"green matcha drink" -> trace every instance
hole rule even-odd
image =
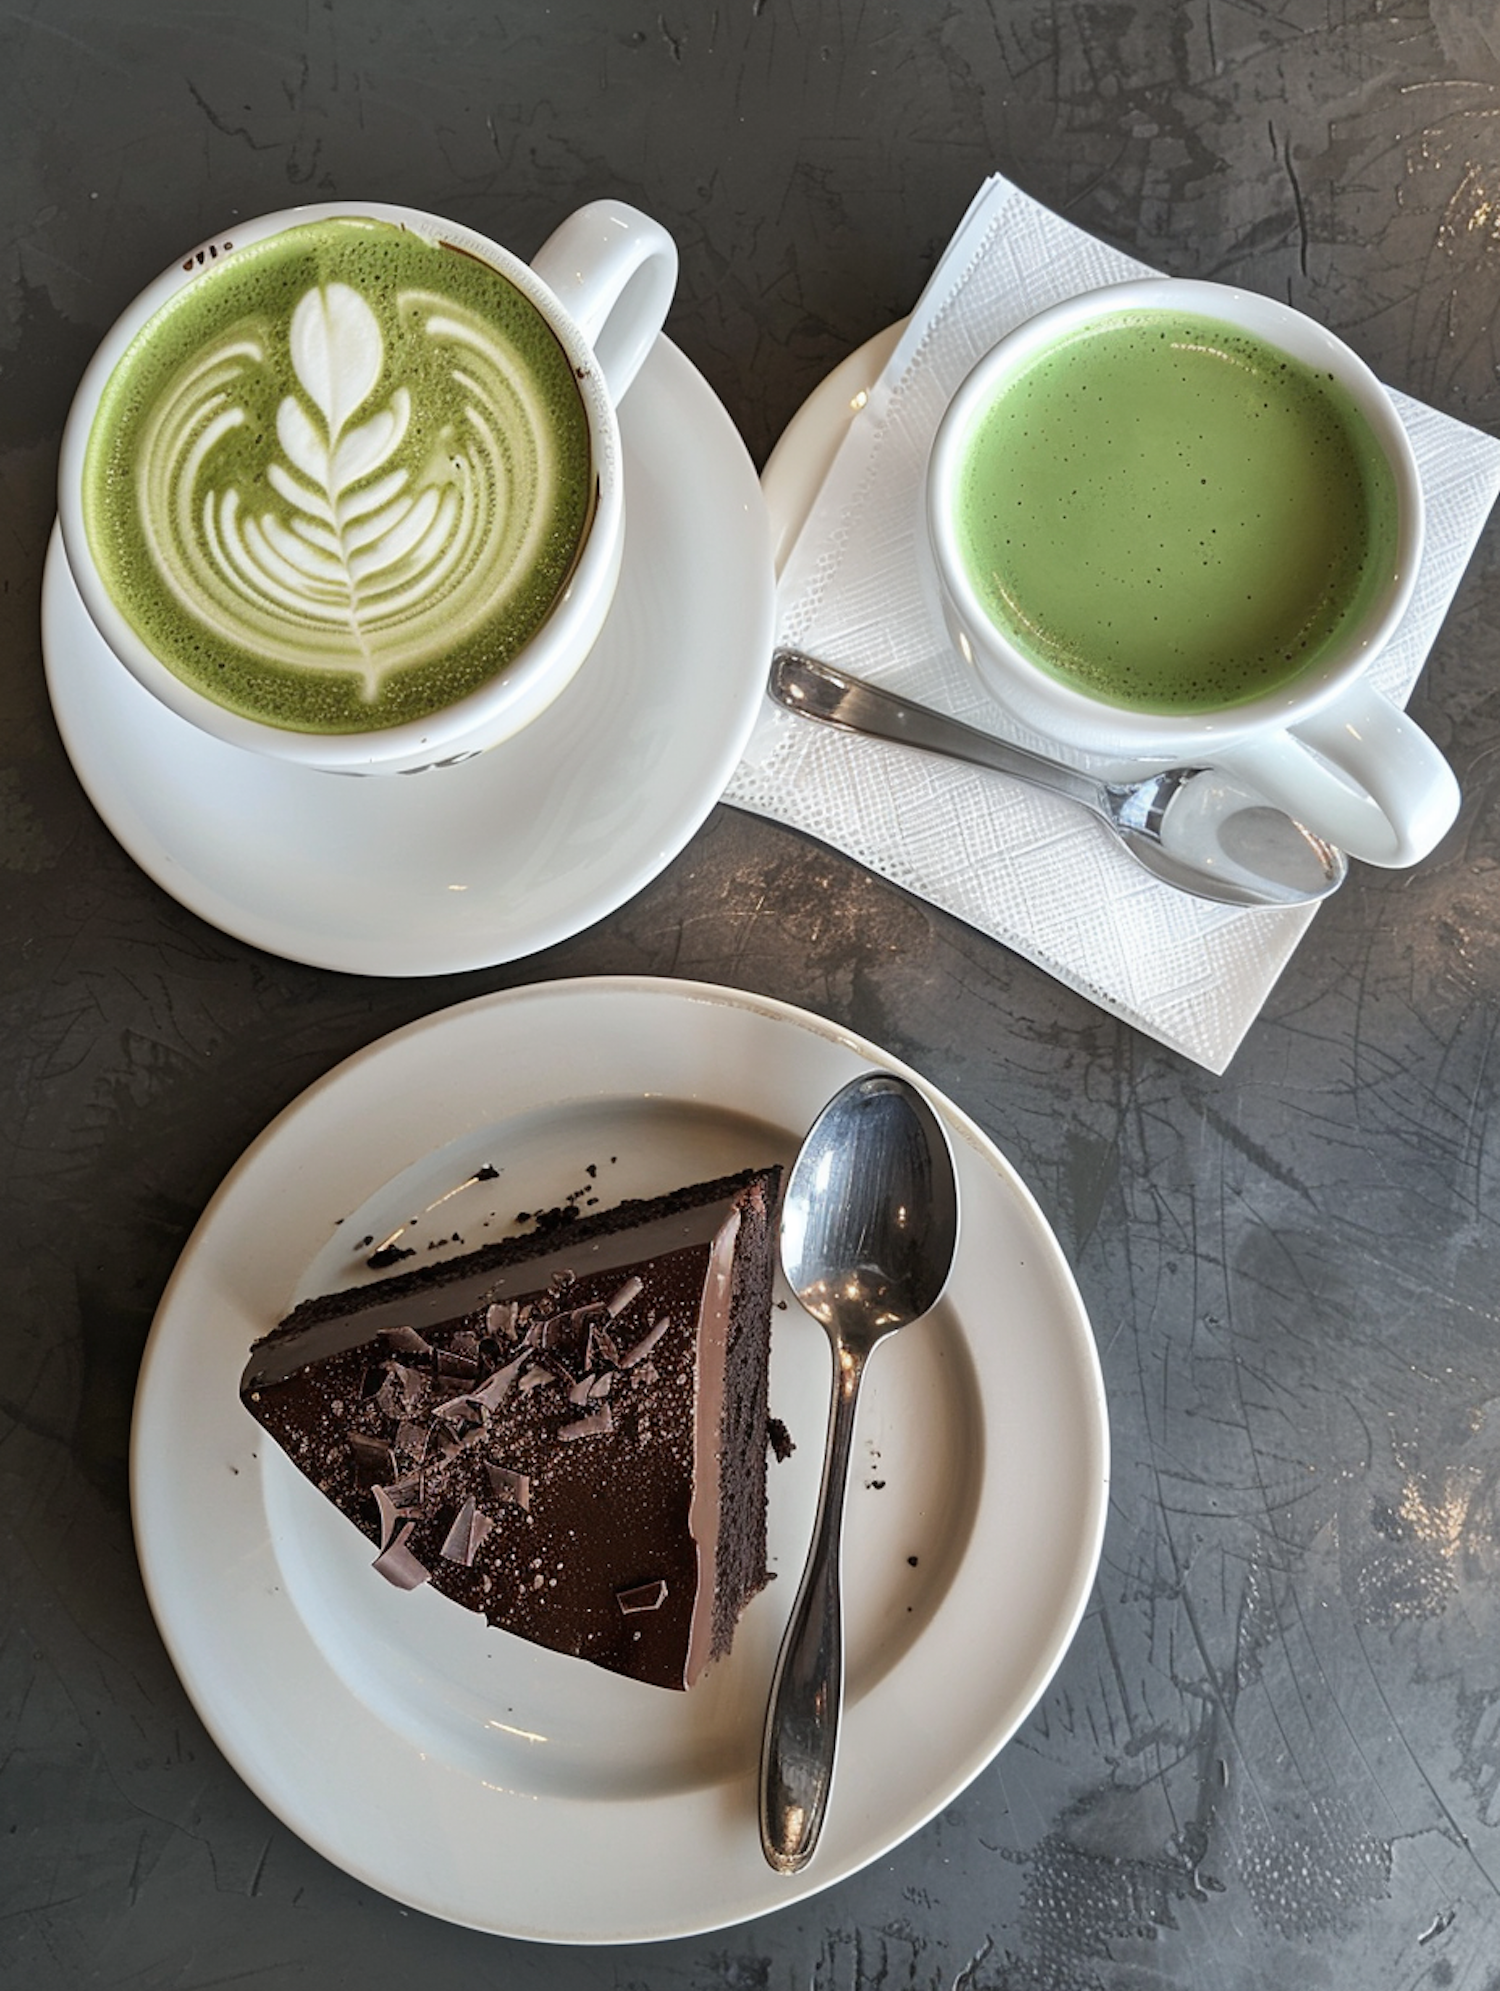
[[[1294,680],[1360,619],[1394,567],[1397,531],[1397,489],[1383,449],[1349,395],[1334,381],[1232,325],[1139,307],[1100,319],[1045,349],[1000,388],[970,429],[957,474],[955,502],[960,557],[993,623],[1021,653],[1061,681],[1112,705],[1145,712],[1184,714],[1238,706]]]
[[[335,735],[384,729],[442,709],[501,673],[545,620],[572,571],[592,518],[595,484],[587,415],[570,361],[544,316],[507,278],[472,256],[379,220],[341,217],[307,223],[231,250],[181,289],[140,331],[109,379],[93,422],[83,470],[82,506],[90,547],[110,595],[151,651],[183,681],[230,711],[286,729]]]

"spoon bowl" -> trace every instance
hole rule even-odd
[[[916,1088],[890,1073],[867,1073],[840,1090],[824,1109],[803,1142],[788,1179],[781,1222],[782,1269],[801,1304],[827,1330],[834,1353],[834,1383],[822,1482],[811,1548],[773,1678],[761,1760],[760,1821],[763,1852],[775,1870],[794,1874],[808,1864],[820,1835],[832,1781],[842,1695],[843,1667],[840,1580],[842,1518],[859,1392],[868,1356],[884,1337],[930,1313],[946,1284],[958,1243],[958,1193],[951,1152],[941,1123]]]
[[[801,652],[780,648],[773,657],[769,692],[785,708],[830,725],[991,769],[1080,803],[1108,826],[1139,865],[1170,886],[1205,900],[1240,907],[1286,907],[1316,902],[1337,889],[1348,872],[1345,856],[1235,777],[1216,767],[1178,767],[1132,783],[1108,783],[895,695]]]

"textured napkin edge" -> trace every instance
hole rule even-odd
[[[1251,1014],[1221,1014],[1223,1005],[1194,1006],[1191,991],[1183,993],[1182,1009],[1192,1017],[1194,1028],[1184,1027],[1167,1014],[1148,1014],[1125,997],[1109,991],[1085,973],[1055,959],[1021,929],[958,908],[900,876],[878,858],[853,852],[843,843],[780,810],[728,796],[728,805],[786,827],[879,877],[915,901],[961,923],[1043,971],[1050,980],[1216,1076],[1223,1075],[1280,978],[1318,908],[1268,909],[1248,916],[1276,923],[1280,932],[1275,952],[1266,956],[1267,975]],[[1153,881],[1142,871],[1146,886]]]
[[[723,799],[732,805],[790,826],[1015,952],[1104,1011],[1219,1075],[1228,1067],[1315,915],[1318,907],[1247,911],[1188,901],[1208,953],[1227,923],[1255,922],[1254,959],[1221,963],[1192,988],[1150,1010],[1055,953],[1017,921],[1025,903],[986,909],[944,883],[924,880],[898,849],[874,848],[860,822],[813,823],[792,784],[762,801],[744,776],[762,760],[771,733],[800,723],[769,702]],[[879,469],[895,394],[917,368],[976,271],[996,251],[1019,207],[1108,267],[1104,282],[1158,273],[1044,208],[997,174],[982,185],[936,265],[884,366],[842,435],[825,475],[788,547],[778,588],[778,641],[807,642],[824,591],[832,590],[850,536]],[[1414,607],[1372,673],[1374,683],[1402,704],[1415,686],[1500,489],[1500,442],[1395,390],[1389,390],[1421,456],[1429,514],[1446,518],[1446,535],[1433,535]],[[828,765],[877,774],[882,757],[910,763],[901,750],[802,723],[819,741],[802,749],[799,769],[812,753],[830,757]],[[1041,280],[1029,269],[1019,273],[1010,321],[1017,324],[1077,287]],[[841,655],[836,642],[823,653],[877,680],[887,674],[868,656]],[[1180,896],[1141,875],[1147,889],[1173,900]],[[1001,334],[988,323],[983,346]],[[1059,820],[1077,815],[1059,801]]]

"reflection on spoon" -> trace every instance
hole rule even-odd
[[[809,1556],[776,1667],[767,1715],[760,1774],[760,1826],[764,1857],[777,1872],[798,1873],[811,1858],[821,1832],[832,1780],[842,1701],[841,1526],[859,1391],[867,1360],[880,1339],[930,1312],[948,1279],[958,1241],[958,1189],[945,1130],[919,1091],[894,1074],[868,1073],[844,1086],[825,1107],[802,1144],[788,1179],[781,1222],[781,1257],[787,1280],[804,1308],[825,1327],[834,1352],[834,1386],[818,1511]]]
[[[785,708],[836,727],[988,768],[1077,802],[1103,820],[1133,858],[1156,878],[1199,898],[1237,907],[1288,907],[1323,899],[1339,887],[1347,872],[1346,857],[1232,775],[1216,768],[1180,767],[1131,783],[1109,783],[900,697],[800,652],[778,648],[772,660],[770,695]]]

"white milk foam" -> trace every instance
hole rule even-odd
[[[289,671],[352,673],[365,700],[374,700],[388,674],[444,656],[523,593],[552,520],[560,474],[548,410],[535,382],[482,317],[450,299],[408,288],[396,298],[403,323],[418,324],[442,355],[461,394],[462,420],[446,423],[421,460],[400,459],[413,424],[412,386],[387,380],[385,342],[374,311],[354,287],[336,280],[303,293],[291,314],[288,345],[297,389],[280,400],[259,492],[221,479],[214,466],[215,445],[250,419],[237,385],[266,359],[261,330],[253,319],[220,337],[179,370],[143,426],[136,474],[139,515],[156,570],[187,615],[224,643]],[[266,504],[267,487],[282,501],[280,510]]]

